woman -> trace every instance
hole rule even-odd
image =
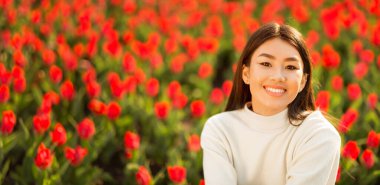
[[[203,149],[203,166],[206,185],[249,185],[253,184],[264,185],[278,185],[282,184],[293,185],[315,185],[335,184],[340,155],[340,137],[337,131],[324,117],[320,111],[316,110],[311,82],[312,76],[310,58],[301,34],[295,29],[289,26],[270,23],[259,28],[251,37],[245,47],[237,65],[232,91],[225,112],[215,115],[208,119],[203,129],[201,137],[201,145]]]

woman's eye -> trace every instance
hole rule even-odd
[[[297,70],[298,68],[294,66],[287,66],[286,69],[293,70]]]
[[[259,63],[262,65],[268,67],[270,67],[272,65],[268,62],[261,62],[263,63]]]

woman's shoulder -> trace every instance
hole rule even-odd
[[[239,116],[241,110],[235,110],[233,111],[227,111],[218,113],[211,116],[207,119],[204,125],[204,128],[223,129],[231,129],[230,126],[231,128],[234,124],[232,123],[241,122],[241,116]]]
[[[304,119],[302,123],[299,127],[298,129],[300,133],[306,137],[328,137],[340,141],[340,137],[339,133],[332,123],[330,122],[320,110],[316,110],[308,113],[308,116]]]
[[[233,111],[226,111],[215,114],[211,116],[207,119],[206,124],[222,124],[228,122],[237,118],[239,113],[239,110],[235,110]]]

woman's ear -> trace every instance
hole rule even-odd
[[[307,80],[308,74],[305,73],[305,75],[304,73],[301,81],[301,87],[299,91],[300,92],[303,90],[306,84]]]
[[[249,67],[247,67],[247,66],[243,64],[242,71],[242,79],[244,83],[248,85],[249,83]]]

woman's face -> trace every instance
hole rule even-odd
[[[256,50],[251,57],[250,66],[243,66],[243,71],[242,76],[244,83],[249,85],[252,98],[252,107],[253,111],[259,114],[268,116],[273,115],[282,111],[294,100],[299,92],[303,89],[306,84],[307,74],[303,75],[303,63],[299,52],[290,44],[278,38],[274,38],[265,42],[258,48]]]

